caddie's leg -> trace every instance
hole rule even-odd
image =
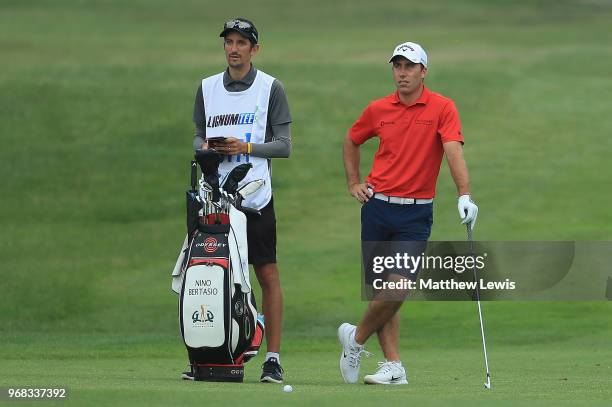
[[[279,353],[281,344],[281,334],[283,310],[283,297],[277,265],[275,262],[266,264],[254,266],[255,273],[259,282],[262,292],[262,307],[265,319],[265,330],[267,349],[268,352],[272,352]]]

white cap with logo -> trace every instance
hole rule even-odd
[[[402,56],[416,64],[419,63],[426,67],[427,67],[427,55],[423,48],[419,44],[411,42],[405,42],[395,47],[393,54],[389,60],[390,64],[395,56]]]

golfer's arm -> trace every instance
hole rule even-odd
[[[353,185],[361,182],[359,171],[360,158],[360,154],[359,145],[355,144],[352,140],[348,131],[344,141],[343,150],[343,158],[346,176],[347,184],[349,188]]]
[[[458,196],[469,194],[469,177],[467,168],[463,154],[463,147],[461,143],[456,141],[450,141],[443,144],[443,148],[446,155],[451,175],[456,185]]]

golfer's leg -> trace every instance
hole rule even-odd
[[[364,344],[371,335],[379,330],[397,313],[403,302],[401,301],[390,301],[372,300],[369,304],[363,317],[356,329],[355,335],[355,339],[358,344]]]
[[[394,241],[399,242],[398,248],[407,253],[417,256],[426,251],[426,242],[431,232],[432,212],[432,205],[426,206],[408,206],[399,208],[400,212],[396,214],[398,217],[394,223],[398,225],[397,229],[393,236]],[[377,332],[378,338],[386,360],[391,361],[400,361],[399,346],[399,313],[396,312],[390,319],[385,322]],[[400,290],[402,291],[384,292],[379,293],[380,295],[390,299],[404,300],[408,294],[408,290]],[[402,277],[392,273],[389,277],[389,281],[398,281]],[[400,221],[404,221],[407,223],[402,225]],[[417,279],[415,274],[411,279]]]
[[[268,352],[280,353],[283,306],[283,298],[278,270],[276,262],[262,265],[254,266],[255,273],[259,282],[262,292],[262,306],[265,319],[265,331],[267,347]]]
[[[399,312],[396,312],[377,332],[379,342],[384,355],[387,361],[400,361],[399,344],[399,323],[400,321]]]

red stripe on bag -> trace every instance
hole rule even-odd
[[[229,260],[226,258],[192,258],[189,262],[188,266],[201,265],[207,265],[211,266],[214,265],[218,265],[225,268],[228,268],[229,264]]]

